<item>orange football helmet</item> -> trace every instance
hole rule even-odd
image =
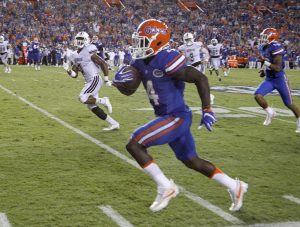
[[[263,44],[269,44],[274,41],[277,41],[279,38],[279,34],[275,28],[267,28],[263,30],[261,34],[260,32],[260,43]]]
[[[133,33],[132,38],[132,47],[130,48],[133,59],[143,59],[155,55],[162,50],[169,46],[170,35],[170,31],[167,25],[159,20],[154,19],[150,19],[143,22],[138,26],[137,31]]]

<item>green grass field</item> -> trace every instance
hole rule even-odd
[[[192,128],[199,155],[211,161],[232,177],[238,177],[249,184],[249,190],[245,197],[244,206],[240,212],[232,213],[228,210],[230,203],[229,193],[223,187],[201,175],[188,169],[177,160],[168,146],[153,147],[149,150],[167,176],[185,189],[178,197],[170,202],[168,208],[159,213],[151,213],[149,207],[156,195],[156,186],[149,177],[134,165],[130,156],[125,149],[125,145],[134,129],[154,118],[153,111],[140,109],[150,107],[145,91],[140,87],[136,94],[130,97],[123,96],[115,88],[103,87],[100,92],[100,96],[109,96],[113,106],[113,117],[121,123],[120,131],[103,132],[101,128],[106,127],[105,122],[98,120],[77,98],[83,84],[83,78],[71,79],[61,68],[43,67],[39,72],[30,67],[14,66],[11,74],[4,74],[1,66],[0,81],[1,118],[0,124],[0,213],[5,214],[11,226],[88,226],[118,226],[115,221],[101,210],[99,206],[109,206],[134,226],[217,226],[250,225],[264,223],[281,223],[284,227],[293,221],[300,226],[300,205],[283,197],[287,195],[300,199],[300,134],[295,133],[296,126],[295,119],[284,106],[279,96],[267,96],[269,104],[284,111],[279,111],[282,115],[275,118],[269,127],[263,126],[264,116],[256,108],[253,113],[240,107],[258,107],[251,94],[237,94],[213,91],[218,121],[212,133],[205,130],[196,130],[201,116],[195,111]],[[220,83],[215,76],[208,76],[211,87],[220,86],[248,86],[257,87],[262,79],[258,77],[257,70],[236,69]],[[186,88],[185,98],[190,107],[199,107],[200,103],[195,87],[189,84]],[[300,90],[300,71],[288,71],[291,87]],[[294,96],[295,103],[300,107],[300,96]],[[204,202],[209,202],[213,207],[209,210]]]

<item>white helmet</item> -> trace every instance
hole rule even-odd
[[[183,40],[184,44],[188,45],[192,45],[194,41],[194,37],[192,33],[185,33],[183,36]]]
[[[90,39],[88,33],[84,32],[80,32],[75,36],[74,45],[78,48],[82,48],[88,45],[89,43],[90,45]]]
[[[4,36],[0,35],[0,43],[3,43],[4,41]]]
[[[212,39],[211,42],[212,45],[214,45],[218,44],[218,40],[216,39]]]

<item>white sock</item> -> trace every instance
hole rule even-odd
[[[235,191],[236,189],[236,180],[223,173],[217,173],[211,178],[215,180],[227,188],[232,191]]]
[[[117,124],[119,123],[116,121],[108,115],[107,114],[107,118],[105,119],[108,123],[112,125]]]
[[[170,180],[167,178],[156,163],[151,163],[151,164],[145,167],[144,170],[145,172],[149,174],[159,187],[168,188],[171,186]]]
[[[274,110],[272,108],[268,107],[265,109],[264,110],[269,114],[273,114],[274,112]]]

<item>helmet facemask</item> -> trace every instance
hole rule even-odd
[[[81,48],[80,49],[85,47],[85,46],[89,45],[90,41],[88,34],[84,32],[82,32],[78,33],[75,37],[74,44],[77,48]]]
[[[143,59],[148,57],[154,54],[154,50],[150,47],[152,41],[155,40],[155,39],[157,35],[153,35],[151,38],[151,40],[149,40],[149,38],[145,36],[139,36],[137,32],[134,32],[132,36],[132,46],[130,47],[130,51],[134,59]]]

